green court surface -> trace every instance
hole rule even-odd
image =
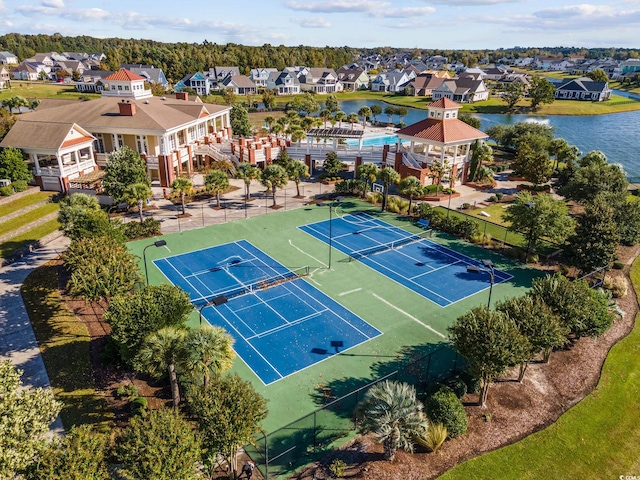
[[[488,289],[443,308],[357,261],[351,261],[341,252],[333,249],[331,270],[326,269],[330,253],[327,245],[297,228],[298,226],[329,219],[328,206],[309,205],[301,208],[163,236],[169,249],[152,247],[146,249],[146,262],[151,284],[169,283],[154,265],[152,260],[238,240],[245,239],[290,269],[309,265],[311,273],[305,280],[381,331],[383,335],[267,386],[263,385],[240,359],[235,360],[233,370],[252,382],[257,391],[268,399],[269,414],[263,426],[267,432],[272,432],[317,409],[332,399],[338,398],[404,365],[414,356],[421,356],[442,348],[447,342],[447,328],[456,318],[475,306],[488,302]],[[494,286],[492,302],[524,293],[538,272],[481,248],[435,232],[431,240],[476,259],[489,259],[501,270],[514,276],[510,281]],[[334,212],[334,216],[362,210],[415,233],[424,231],[405,218],[392,214],[381,214],[380,209],[355,199],[345,199]],[[139,256],[141,268],[144,246],[153,245],[154,239],[146,239],[129,244],[132,251]],[[194,310],[189,324],[196,325],[199,317]]]

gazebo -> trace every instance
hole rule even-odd
[[[334,151],[337,150],[338,141],[341,139],[358,139],[358,150],[362,150],[364,129],[359,129],[336,127],[332,127],[330,128],[312,128],[305,133],[308,138],[331,138],[333,142],[333,147]],[[307,153],[310,153],[310,142],[307,142]]]

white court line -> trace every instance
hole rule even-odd
[[[359,288],[355,289],[338,294],[338,296],[342,296],[357,292],[362,290],[362,288]]]
[[[447,338],[447,337],[415,317],[396,306],[374,293],[373,292],[373,296],[389,306],[399,312],[406,316],[412,320],[420,324],[429,330],[440,336],[442,338]]]
[[[328,267],[328,265],[322,261],[316,258],[310,254],[293,244],[293,243],[290,238],[289,240],[289,244],[293,247],[295,248],[302,253],[308,256],[320,264],[326,267]]]

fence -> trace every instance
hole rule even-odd
[[[295,470],[316,460],[327,454],[338,440],[343,440],[358,429],[358,420],[355,414],[357,405],[369,389],[374,385],[385,380],[394,380],[415,385],[418,391],[425,391],[427,387],[453,375],[464,367],[463,358],[451,347],[447,345],[426,354],[396,364],[394,370],[367,384],[336,399],[327,396],[327,403],[313,412],[275,431],[258,437],[255,444],[244,448],[254,461],[265,479],[272,479],[291,474]],[[318,392],[322,397],[326,392]]]

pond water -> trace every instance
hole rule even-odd
[[[604,115],[584,116],[569,116],[565,115],[541,116],[485,114],[474,114],[481,122],[481,129],[485,130],[497,124],[508,125],[523,121],[536,122],[542,122],[555,128],[555,135],[565,139],[571,144],[577,146],[583,154],[593,150],[600,150],[604,152],[610,162],[621,164],[629,177],[640,177],[640,111]],[[355,113],[364,106],[379,105],[384,109],[388,104],[378,101],[364,100],[340,101],[340,108],[346,113]],[[426,110],[421,110],[409,108],[409,113],[403,120],[407,125],[426,119]],[[384,121],[388,120],[388,115],[381,114],[378,119]],[[392,122],[398,122],[399,118],[395,115]]]

